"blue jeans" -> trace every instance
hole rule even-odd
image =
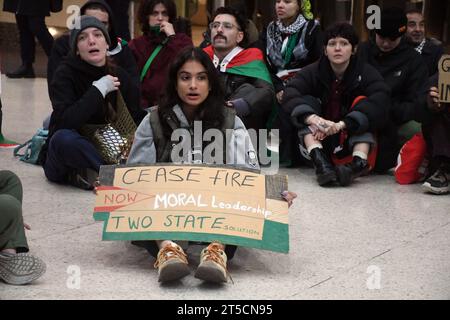
[[[44,171],[48,180],[58,183],[65,183],[70,172],[79,169],[84,169],[89,168],[98,172],[99,172],[100,166],[105,164],[100,155],[92,144],[84,137],[74,130],[63,129],[57,131],[51,138],[49,144],[46,161],[44,165]]]

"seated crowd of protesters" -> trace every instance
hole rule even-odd
[[[108,4],[101,0],[88,0],[81,9],[80,27],[56,40],[48,63],[48,86],[53,109],[49,122],[49,136],[39,158],[48,181],[70,185],[89,190],[93,190],[101,166],[107,163],[100,152],[83,132],[84,126],[107,124],[117,118],[120,107],[124,105],[137,129],[127,154],[127,164],[151,164],[161,162],[175,162],[170,157],[172,144],[167,141],[176,128],[192,129],[193,121],[202,121],[204,131],[210,128],[232,129],[234,137],[225,150],[235,162],[227,163],[254,169],[260,168],[257,156],[260,145],[238,145],[235,140],[249,135],[247,129],[280,129],[280,161],[293,166],[308,164],[314,167],[319,186],[339,185],[345,187],[371,172],[384,173],[396,167],[399,153],[403,145],[417,133],[422,132],[428,149],[425,156],[430,159],[429,172],[422,182],[424,191],[435,194],[450,194],[450,106],[439,101],[437,64],[444,51],[438,40],[426,38],[424,18],[420,11],[412,10],[407,13],[396,7],[383,9],[381,16],[381,28],[374,30],[367,42],[361,44],[353,25],[339,21],[323,31],[319,22],[311,15],[309,1],[279,0],[275,2],[275,19],[253,44],[248,41],[248,18],[232,6],[218,8],[211,18],[204,48],[194,48],[189,30],[180,27],[174,0],[145,0],[140,2],[139,21],[143,35],[128,42],[116,37],[114,17]],[[182,278],[189,273],[187,256],[180,245],[170,240],[134,242],[155,257],[160,281],[164,282]],[[236,247],[213,242],[203,249],[196,277],[211,282],[226,282],[228,278],[227,261],[233,257]],[[297,195],[286,191],[283,196],[290,206]],[[23,282],[39,277],[45,269],[38,265],[38,270]],[[12,259],[9,253],[1,252],[0,259]],[[27,248],[22,236],[17,247]],[[22,232],[22,224],[17,224],[16,232]]]
[[[381,16],[381,28],[375,30],[366,43],[360,43],[354,27],[347,23],[336,23],[324,31],[311,12],[309,2],[296,0],[277,0],[274,7],[275,18],[253,44],[248,41],[248,17],[232,6],[218,8],[210,20],[208,38],[203,49],[213,64],[224,87],[226,106],[234,111],[247,129],[280,129],[280,163],[293,166],[307,164],[315,167],[318,183],[322,186],[335,185],[348,186],[358,177],[367,175],[371,172],[384,173],[395,168],[401,147],[423,128],[430,148],[428,157],[441,148],[432,147],[428,133],[435,108],[427,102],[429,77],[436,74],[438,61],[443,52],[442,46],[435,40],[426,37],[423,15],[418,11],[412,10],[406,13],[397,7],[383,9]],[[140,3],[138,18],[143,34],[127,43],[116,37],[114,16],[106,2],[101,0],[88,0],[81,9],[81,13],[98,20],[97,33],[105,39],[99,46],[96,36],[92,42],[86,37],[86,55],[78,44],[81,39],[73,39],[87,32],[72,32],[56,40],[49,63],[49,92],[54,110],[50,119],[50,136],[40,158],[49,181],[71,184],[86,189],[92,189],[101,165],[105,163],[93,145],[81,132],[85,124],[108,123],[116,112],[117,91],[121,92],[126,105],[137,126],[151,108],[159,105],[165,91],[169,67],[182,49],[193,46],[190,31],[180,30],[175,3],[171,0],[145,0]],[[430,166],[429,178],[438,170],[445,170],[445,166]],[[256,141],[256,151],[265,147]],[[66,148],[68,141],[76,147]]]

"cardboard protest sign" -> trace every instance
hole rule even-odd
[[[280,192],[287,190],[287,176],[266,176],[250,171],[221,166],[159,164],[148,166],[102,166],[100,173],[100,187],[97,193],[94,215],[95,220],[104,221],[103,240],[182,240],[207,242],[218,241],[227,244],[250,247],[285,253],[289,252],[288,203],[282,199]]]
[[[440,97],[439,101],[445,103],[450,103],[450,55],[443,55],[439,63],[439,89]]]

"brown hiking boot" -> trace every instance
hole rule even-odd
[[[158,254],[154,267],[158,269],[159,278],[158,279],[159,282],[165,282],[174,281],[182,278],[189,274],[190,270],[188,264],[187,256],[181,247],[175,244],[171,244],[161,248]]]
[[[226,265],[227,263],[227,257],[224,251],[220,249],[219,245],[216,243],[211,243],[207,248],[203,249],[201,254],[200,263],[197,269],[195,276],[196,278],[201,279],[205,281],[219,283],[226,282],[229,275]]]

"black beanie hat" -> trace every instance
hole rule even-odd
[[[396,39],[404,35],[406,31],[407,27],[407,17],[405,13],[401,8],[395,7],[390,7],[392,8],[383,9],[381,13],[381,29],[376,29],[376,33],[381,36],[387,38]]]
[[[80,33],[84,30],[88,28],[93,27],[99,29],[103,34],[109,46],[111,44],[111,40],[110,39],[109,34],[104,24],[96,18],[92,16],[90,16],[84,15],[80,17],[80,24],[79,28],[73,28],[70,34],[70,39],[71,49],[74,54],[76,53],[77,49],[77,38]]]

